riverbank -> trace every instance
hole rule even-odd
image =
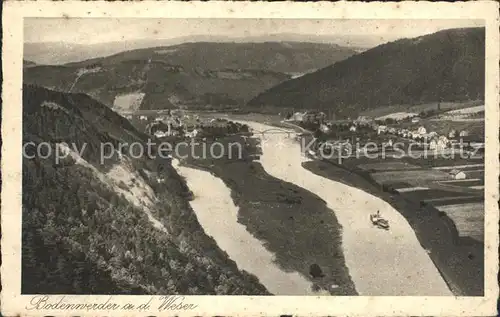
[[[406,219],[413,229],[421,245],[428,251],[429,255],[455,295],[460,296],[481,296],[484,292],[484,245],[471,241],[461,241],[452,220],[442,213],[430,206],[423,208],[417,204],[383,191],[360,175],[344,167],[328,161],[311,161],[303,164],[304,168],[318,175],[347,185],[356,187],[382,199],[399,211]]]

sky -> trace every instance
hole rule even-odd
[[[483,21],[479,20],[349,20],[327,19],[318,20],[300,19],[184,19],[128,18],[124,19],[106,18],[25,18],[24,29],[24,42],[66,42],[80,44],[94,44],[119,41],[140,40],[170,39],[187,36],[200,35],[214,35],[228,37],[254,37],[274,34],[291,33],[314,37],[329,37],[340,36],[351,35],[372,36],[376,42],[382,43],[405,37],[414,37],[435,32],[444,29],[463,27],[484,26]]]

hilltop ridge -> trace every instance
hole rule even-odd
[[[317,71],[298,78],[286,81],[267,90],[248,102],[249,107],[270,106],[303,109],[332,109],[341,117],[353,116],[367,110],[389,105],[426,103],[430,102],[484,99],[484,72],[485,28],[462,28],[445,30],[411,39],[402,39],[381,45],[353,56]]]

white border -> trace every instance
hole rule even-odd
[[[336,3],[248,2],[81,2],[77,1],[51,2],[8,2],[3,4],[3,77],[2,174],[3,178],[1,214],[2,218],[2,292],[1,296],[2,314],[9,316],[21,314],[33,316],[54,315],[130,316],[163,315],[193,316],[234,315],[278,315],[283,314],[306,315],[392,316],[413,315],[442,316],[470,316],[495,315],[498,292],[497,278],[498,266],[498,209],[499,97],[498,93],[499,77],[499,42],[498,3],[492,2],[431,3],[427,2],[381,3],[341,2]],[[198,304],[198,309],[186,312],[178,311],[160,313],[154,310],[144,312],[104,311],[78,312],[44,311],[26,311],[26,306],[31,296],[20,296],[21,238],[21,161],[22,75],[23,17],[145,17],[168,18],[283,18],[323,19],[484,19],[486,23],[486,153],[485,204],[486,208],[485,265],[485,297],[350,297],[250,296],[187,296],[186,300]],[[142,301],[148,296],[113,296],[114,301]],[[99,300],[100,296],[68,296],[67,300],[90,301]]]

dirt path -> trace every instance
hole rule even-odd
[[[294,184],[316,194],[326,201],[328,207],[333,210],[343,229],[343,247],[346,263],[359,295],[444,295],[449,296],[453,295],[427,253],[419,243],[414,232],[403,216],[391,206],[381,199],[356,188],[315,175],[301,166],[307,159],[301,155],[300,144],[289,138],[284,134],[272,134],[264,136],[260,161],[267,173],[275,177]],[[369,221],[369,214],[378,210],[390,223],[391,227],[390,231],[384,231],[373,227]],[[253,122],[244,122],[255,130],[264,131],[272,127]]]

